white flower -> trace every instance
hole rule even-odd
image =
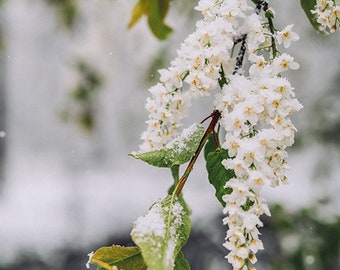
[[[253,228],[262,227],[263,225],[263,224],[260,220],[258,215],[253,213],[252,214],[250,210],[248,214],[248,212],[245,212],[243,215],[243,224],[244,228],[248,231],[255,229]]]
[[[272,66],[273,74],[277,75],[278,74],[289,69],[295,70],[299,68],[299,64],[298,63],[294,61],[294,58],[286,53],[284,53],[274,59],[272,63]]]
[[[264,29],[262,25],[262,23],[263,23],[261,18],[258,14],[254,13],[252,14],[246,18],[246,21],[241,29],[241,31],[243,31],[248,34],[247,35],[247,48],[248,52],[252,53],[257,50],[260,45],[264,43],[266,39],[264,33]]]
[[[222,145],[223,148],[228,150],[228,154],[230,157],[234,157],[236,156],[240,146],[240,141],[241,141],[239,137],[236,137],[234,136],[230,133],[226,133],[225,140],[225,141]]]
[[[249,250],[250,250],[255,253],[256,253],[260,250],[263,250],[264,248],[263,244],[261,240],[257,238],[254,238],[250,241],[249,246]],[[254,263],[256,262],[251,262]]]
[[[244,160],[244,161],[248,167],[253,169],[249,171],[254,171],[260,163],[264,162],[266,149],[262,147],[262,146],[258,141],[258,139],[256,135],[255,137],[249,138],[245,138],[240,141],[240,146],[237,155],[238,158]]]
[[[293,27],[293,24],[286,26],[283,30],[276,33],[276,39],[279,45],[283,43],[284,47],[287,48],[289,47],[292,41],[296,41],[300,38],[295,32],[291,31]]]
[[[183,84],[181,77],[182,76],[181,71],[173,67],[168,68],[170,69],[162,69],[158,71],[160,75],[160,81],[164,84],[167,89],[172,90],[176,88],[181,88]]]
[[[214,6],[217,4],[212,4],[212,1],[208,0],[200,0],[198,4],[199,5],[195,7],[195,9],[202,12],[203,16],[205,16],[207,18],[213,18],[214,16]]]
[[[248,59],[253,63],[249,69],[249,73],[251,77],[269,77],[269,75],[271,72],[271,68],[267,63],[263,56],[259,56],[254,54],[251,54]]]
[[[226,169],[230,169],[234,170],[235,175],[239,178],[245,178],[248,174],[248,168],[245,163],[244,160],[236,158],[232,159],[227,159],[222,161],[222,165],[224,165]]]

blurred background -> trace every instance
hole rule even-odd
[[[104,245],[118,244],[131,245],[130,232],[134,220],[146,213],[149,206],[160,197],[164,197],[172,179],[169,170],[153,168],[127,155],[137,149],[147,116],[144,106],[148,88],[159,80],[157,69],[168,66],[181,42],[194,28],[195,22],[200,16],[193,9],[197,1],[173,1],[166,22],[174,28],[174,34],[167,40],[161,42],[154,37],[143,20],[131,30],[126,30],[135,0],[2,0],[0,6],[0,253],[0,270],[85,269],[88,253]],[[259,253],[258,269],[340,270],[340,33],[324,37],[313,30],[296,0],[271,2],[276,12],[276,27],[280,28],[293,23],[301,39],[288,50],[300,64],[300,70],[287,74],[304,109],[293,117],[298,130],[295,146],[289,150],[289,184],[275,189],[265,189],[265,195],[271,207],[272,218],[264,218],[265,227],[261,229],[265,250]],[[224,257],[228,252],[222,247],[226,229],[222,224],[221,208],[214,196],[214,191],[208,182],[202,158],[196,166],[184,190],[184,196],[192,211],[193,230],[184,251],[193,269],[229,269]],[[204,101],[193,105],[190,121],[199,122],[212,111],[211,105]]]

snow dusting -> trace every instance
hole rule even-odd
[[[158,237],[164,237],[165,233],[166,225],[164,222],[164,219],[162,215],[162,208],[161,201],[159,200],[153,205],[148,213],[144,216],[138,218],[135,222],[134,227],[131,233],[132,234],[139,238],[144,238],[144,236],[152,235]]]
[[[186,146],[187,148],[187,142],[191,140],[191,138],[197,131],[200,126],[200,125],[197,124],[195,123],[183,130],[181,134],[173,139],[173,140],[166,145],[166,148],[170,149],[174,149],[178,152],[181,152]]]
[[[94,254],[93,250],[92,253],[91,251],[88,255],[89,258],[87,263],[86,264],[86,268],[90,269],[88,268],[90,268],[90,263],[92,258]]]
[[[169,265],[174,265],[175,256],[174,255],[176,246],[177,246],[178,241],[177,241],[179,236],[177,232],[177,231],[180,227],[182,224],[182,215],[184,214],[183,210],[184,210],[182,206],[177,199],[177,201],[173,204],[172,209],[172,215],[171,224],[169,230],[169,239],[167,243],[166,256],[165,258],[168,263],[169,261]]]

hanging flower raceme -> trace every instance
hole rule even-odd
[[[233,75],[229,77],[230,83],[223,88],[222,105],[217,106],[222,110],[221,126],[226,130],[225,142],[221,146],[228,150],[230,158],[222,162],[226,169],[232,169],[236,176],[228,181],[225,188],[231,190],[230,194],[224,195],[223,200],[227,203],[224,212],[227,216],[223,221],[229,227],[225,246],[231,251],[227,257],[235,269],[244,269],[241,267],[253,264],[256,260],[255,252],[263,247],[259,238],[257,228],[262,226],[259,216],[263,214],[270,215],[268,207],[260,194],[263,185],[276,186],[281,182],[285,184],[286,180],[285,172],[288,167],[286,160],[287,156],[286,147],[291,146],[294,140],[295,127],[287,117],[292,113],[301,109],[301,105],[294,97],[293,90],[287,79],[274,75],[266,77],[256,73],[255,77],[247,77],[240,75]],[[263,72],[267,72],[263,66]],[[230,232],[238,232],[237,234]]]
[[[269,216],[270,212],[265,200],[261,195],[261,189],[265,185],[274,187],[287,181],[285,174],[288,168],[286,148],[293,144],[296,129],[289,118],[291,114],[301,109],[301,105],[294,96],[294,89],[282,73],[288,70],[295,70],[300,67],[289,54],[279,52],[278,46],[289,47],[291,43],[299,39],[298,35],[292,31],[293,25],[289,25],[279,31],[273,25],[274,11],[270,9],[265,1],[261,1],[254,7],[251,1],[241,0],[201,0],[196,8],[203,13],[203,19],[197,22],[195,32],[185,40],[168,69],[159,70],[161,82],[150,88],[151,97],[147,99],[146,108],[149,112],[148,127],[142,136],[143,142],[140,150],[145,152],[160,149],[175,137],[191,104],[194,99],[207,96],[220,85],[221,89],[215,96],[215,109],[221,114],[219,125],[227,132],[220,146],[228,152],[229,158],[222,161],[224,168],[233,171],[234,176],[225,183],[225,193],[222,198],[225,203],[224,212],[226,216],[222,222],[228,227],[224,246],[230,251],[226,257],[235,269],[253,269],[257,251],[263,248],[258,229],[262,224],[260,216],[264,214]],[[249,64],[249,70],[242,69],[245,56]],[[240,52],[235,55],[237,48]]]

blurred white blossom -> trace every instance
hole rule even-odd
[[[332,33],[339,29],[340,23],[340,1],[338,0],[317,0],[316,3],[314,10],[311,10],[312,13],[315,14],[317,22],[321,25],[321,30],[326,31],[328,31]]]

